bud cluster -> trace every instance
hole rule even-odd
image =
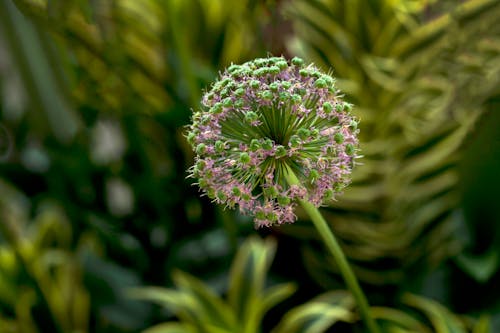
[[[189,171],[191,177],[195,178],[202,191],[210,198],[231,208],[238,206],[242,214],[252,214],[257,227],[293,222],[297,219],[293,211],[299,199],[307,200],[317,206],[333,199],[349,182],[358,146],[357,133],[357,123],[351,112],[351,104],[344,102],[335,86],[335,78],[321,72],[312,65],[305,66],[304,61],[298,57],[288,61],[282,56],[256,59],[240,65],[231,65],[203,96],[201,111],[194,113],[187,135],[188,140],[196,154],[195,164]],[[288,185],[285,176],[286,170],[293,170],[302,185]]]

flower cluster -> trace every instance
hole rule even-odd
[[[194,114],[186,137],[196,153],[195,165],[188,170],[203,192],[216,202],[232,208],[238,206],[243,214],[253,214],[256,227],[295,222],[294,208],[299,199],[308,200],[317,207],[331,199],[348,184],[358,145],[357,136],[357,122],[351,114],[351,104],[342,101],[340,93],[335,87],[335,80],[312,65],[305,66],[303,60],[297,57],[288,62],[283,56],[256,59],[240,65],[231,65],[203,96],[202,109]],[[302,183],[290,185],[287,181],[285,174],[292,171]]]

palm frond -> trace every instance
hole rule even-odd
[[[353,182],[343,196],[325,212],[333,228],[343,241],[347,255],[359,265],[357,272],[362,279],[375,284],[396,283],[404,276],[405,270],[422,259],[429,264],[435,264],[457,252],[461,245],[454,236],[456,226],[455,211],[458,199],[457,186],[459,179],[457,165],[464,144],[482,113],[485,101],[499,92],[500,74],[500,28],[496,22],[500,11],[500,2],[491,0],[470,0],[436,18],[425,19],[424,7],[408,10],[399,2],[379,0],[366,3],[322,0],[306,1],[293,1],[290,12],[295,22],[297,37],[288,44],[294,52],[316,61],[318,65],[333,69],[339,78],[339,85],[356,106],[360,119],[363,158],[360,165],[355,169]],[[372,270],[370,264],[384,261],[385,270]],[[317,264],[313,268],[321,270],[330,265]]]

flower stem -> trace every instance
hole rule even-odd
[[[300,200],[301,205],[310,217],[314,225],[331,254],[335,260],[347,286],[353,295],[358,305],[360,314],[368,329],[372,333],[380,333],[380,329],[370,314],[368,302],[353,272],[350,267],[342,250],[325,220],[317,208],[307,200]],[[300,182],[292,170],[288,167],[285,176],[290,185],[300,185]]]

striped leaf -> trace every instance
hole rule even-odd
[[[354,171],[353,182],[338,201],[325,210],[325,214],[342,242],[361,279],[374,284],[395,284],[405,276],[404,272],[419,261],[433,265],[458,252],[462,245],[454,236],[457,225],[458,190],[459,178],[457,165],[467,138],[483,113],[485,101],[497,93],[500,82],[500,26],[496,23],[500,12],[500,2],[493,0],[472,0],[444,9],[437,17],[426,18],[426,7],[405,1],[374,0],[367,2],[331,0],[291,1],[289,12],[294,21],[296,36],[288,43],[291,51],[316,62],[320,67],[333,68],[341,88],[356,106],[355,110],[361,121],[361,146],[364,157]],[[320,260],[310,260],[322,255],[309,247],[305,254],[306,265],[312,270],[328,271],[332,268]],[[308,224],[288,227],[288,232],[306,238],[317,238]],[[332,287],[322,272],[312,272],[325,287]],[[376,265],[380,260],[384,265]]]

